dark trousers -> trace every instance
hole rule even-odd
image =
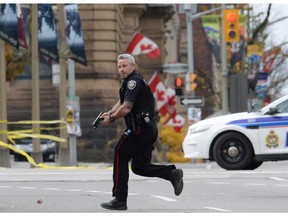
[[[123,133],[115,146],[114,153],[113,183],[114,183],[112,191],[113,196],[120,200],[125,201],[127,200],[128,192],[129,168],[128,162],[132,159],[131,168],[134,173],[138,175],[149,177],[157,177],[165,179],[171,181],[171,171],[176,168],[174,165],[156,165],[151,163],[153,145],[157,139],[158,133],[157,125],[153,123],[150,127],[146,127],[146,125],[140,126],[137,129],[133,134],[128,135]]]

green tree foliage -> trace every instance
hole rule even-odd
[[[5,45],[5,49],[6,67],[6,79],[7,81],[11,81],[15,79],[15,77],[23,73],[26,62],[24,56],[21,52],[10,46],[6,44]]]
[[[161,118],[160,121],[160,131],[159,135],[161,143],[167,147],[167,158],[168,162],[189,162],[192,160],[184,158],[184,155],[182,149],[182,143],[184,139],[187,132],[187,127],[182,127],[179,132],[176,132],[174,128],[170,126],[166,125],[163,125],[164,119],[165,118]]]

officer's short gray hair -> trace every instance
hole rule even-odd
[[[117,59],[117,61],[121,60],[122,59],[128,59],[128,62],[133,65],[135,65],[135,60],[133,56],[129,54],[120,54]]]

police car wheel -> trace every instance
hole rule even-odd
[[[223,168],[227,170],[238,170],[243,169],[249,165],[252,159],[253,155],[253,150],[249,141],[246,137],[238,133],[234,132],[230,132],[222,135],[217,139],[213,148],[213,156],[218,165]]]
[[[244,168],[242,169],[245,170],[253,170],[257,168],[262,165],[263,161],[257,161],[253,160],[249,163],[251,164],[249,164]]]

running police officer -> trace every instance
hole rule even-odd
[[[153,146],[158,136],[158,132],[154,107],[154,98],[152,93],[143,76],[135,71],[135,58],[129,54],[122,54],[118,56],[118,71],[122,79],[122,83],[119,93],[120,97],[119,101],[115,104],[111,110],[102,114],[103,120],[102,124],[107,125],[114,121],[123,117],[127,128],[116,143],[114,150],[113,183],[112,194],[114,199],[109,202],[102,203],[101,206],[106,209],[113,210],[127,210],[128,183],[129,173],[128,163],[131,159],[131,168],[134,173],[142,176],[151,177],[157,177],[165,179],[171,182],[174,188],[174,192],[177,196],[181,194],[183,187],[183,173],[182,169],[176,169],[175,165],[156,165],[151,163],[151,157]]]

